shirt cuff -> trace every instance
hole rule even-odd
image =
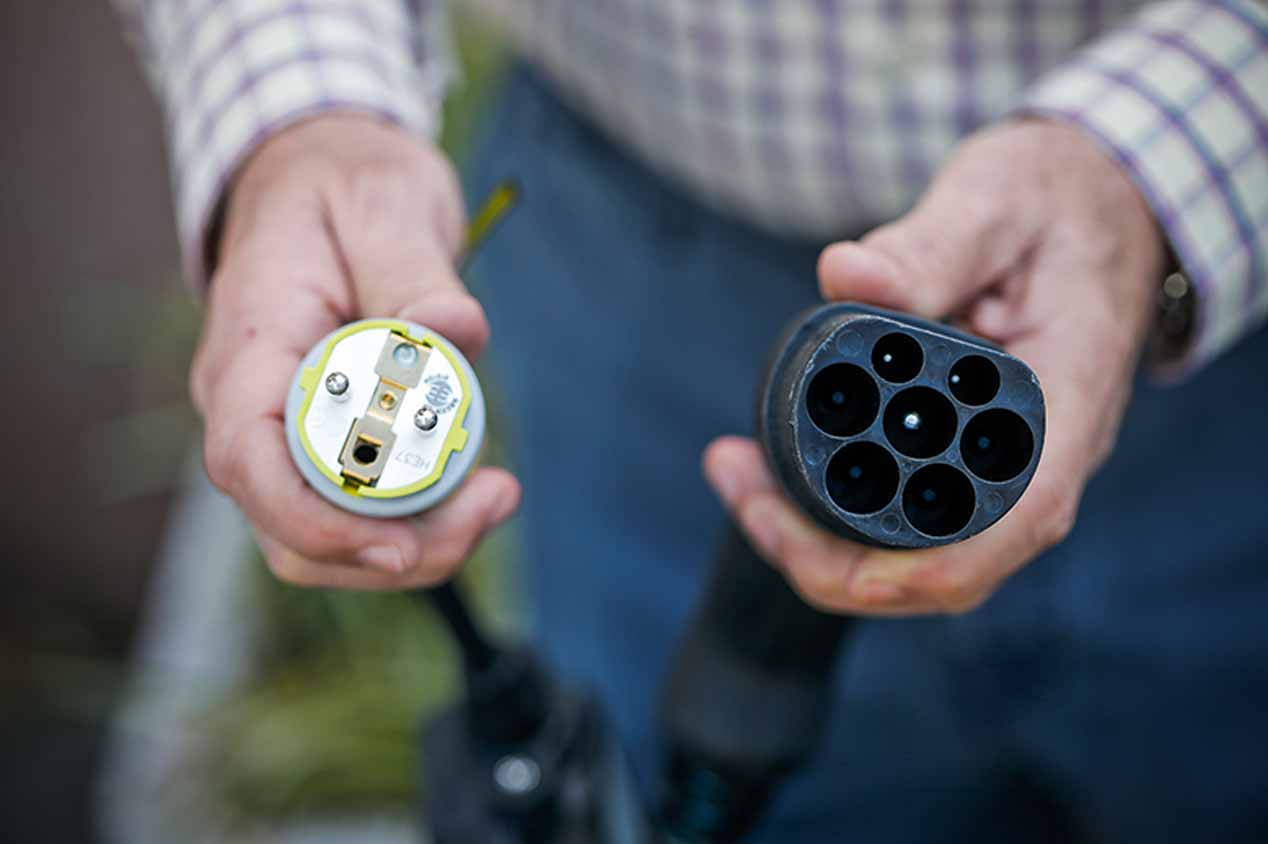
[[[1121,29],[1097,41],[1039,81],[1026,94],[1016,113],[1059,118],[1087,130],[1125,170],[1146,199],[1198,296],[1195,333],[1188,349],[1176,358],[1158,365],[1157,374],[1164,378],[1185,376],[1262,322],[1268,307],[1268,86],[1268,9],[1254,1],[1175,0],[1153,5]]]
[[[167,110],[180,237],[186,276],[197,291],[203,290],[210,268],[207,264],[209,230],[229,180],[250,152],[270,135],[305,118],[333,110],[358,110],[375,115],[420,136],[432,136],[437,126],[439,105],[445,79],[426,78],[415,55],[411,36],[415,25],[399,0],[222,0],[203,4],[156,4],[146,22],[153,69]]]

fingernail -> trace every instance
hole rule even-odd
[[[771,557],[777,553],[780,535],[780,530],[776,508],[772,503],[762,502],[749,507],[743,518],[744,526],[759,551]]]
[[[393,546],[377,546],[364,549],[358,554],[358,559],[363,565],[396,574],[402,573],[405,569],[404,558],[400,550]]]
[[[856,599],[863,603],[872,603],[879,604],[896,602],[904,596],[904,589],[897,584],[880,580],[864,580],[853,587]]]
[[[491,515],[488,522],[488,527],[493,527],[500,524],[508,519],[514,512],[518,504],[518,496],[512,491],[506,491],[497,500],[491,511]]]
[[[857,275],[875,275],[894,281],[897,274],[893,261],[888,256],[874,248],[858,243],[842,244],[835,261],[846,263],[844,267],[838,267],[837,271]]]
[[[726,466],[712,467],[709,472],[709,480],[725,504],[729,507],[733,505],[738,491],[738,480],[735,474]]]

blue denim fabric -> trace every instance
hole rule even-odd
[[[979,610],[964,616],[864,623],[839,675],[839,702],[821,754],[780,796],[757,842],[1166,841],[1268,841],[1268,332],[1260,331],[1186,384],[1168,390],[1140,384],[1112,459],[1089,486],[1075,531],[1062,546],[1026,567]],[[701,451],[718,434],[749,431],[754,387],[769,346],[786,319],[817,301],[814,267],[820,244],[781,241],[705,208],[629,158],[559,103],[540,82],[522,71],[492,119],[471,180],[474,196],[505,174],[520,177],[527,197],[473,268],[493,327],[494,377],[508,401],[498,434],[509,438],[526,495],[518,525],[539,646],[566,676],[599,691],[650,792],[657,770],[657,702],[661,679],[723,524],[723,514],[699,472]]]

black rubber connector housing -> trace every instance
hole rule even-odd
[[[1015,504],[1028,485],[1039,462],[1045,427],[1044,398],[1037,378],[1027,365],[990,343],[941,324],[852,303],[823,306],[802,315],[784,332],[758,398],[757,433],[771,467],[790,496],[821,525],[844,537],[871,545],[895,548],[921,548],[961,541],[989,527]]]
[[[835,304],[802,314],[781,337],[757,396],[756,433],[783,488],[819,523],[841,535],[872,546],[920,548],[960,541],[992,525],[1020,498],[1038,463],[1044,430],[1044,403],[1036,377],[1021,361],[974,337],[934,323],[854,304]],[[664,694],[662,717],[670,754],[661,818],[675,841],[726,844],[743,840],[782,780],[812,757],[830,713],[834,668],[850,634],[852,618],[812,609],[730,526],[706,590],[677,651]]]

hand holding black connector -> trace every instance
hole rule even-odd
[[[886,548],[924,548],[963,540],[992,526],[1019,500],[1037,467],[1044,434],[1044,405],[1037,378],[1023,362],[979,339],[924,320],[852,304],[825,305],[795,321],[780,342],[758,395],[756,429],[770,469],[785,492],[821,526],[854,542]],[[732,529],[723,545],[709,588],[680,648],[666,689],[663,716],[670,751],[662,815],[671,834],[680,841],[735,842],[753,826],[777,784],[811,755],[828,714],[833,669],[851,622],[847,617],[814,610]]]

